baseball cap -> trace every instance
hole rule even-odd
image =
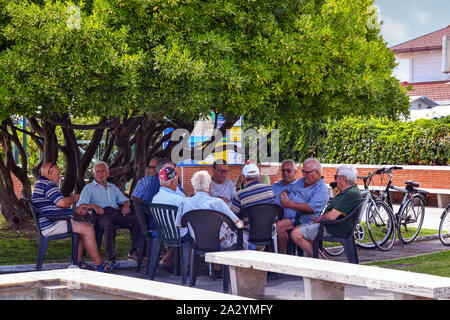
[[[170,167],[164,167],[166,168],[162,168],[159,172],[159,180],[162,181],[168,181],[174,178],[177,174],[176,170]]]
[[[244,166],[242,170],[242,174],[245,176],[249,176],[256,175],[260,173],[259,170],[258,166],[255,164],[251,163]]]

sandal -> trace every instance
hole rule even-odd
[[[89,270],[93,270],[93,268],[86,263],[86,262],[82,260],[76,263],[76,264],[80,269]]]
[[[104,261],[102,264],[94,267],[94,270],[99,272],[103,272],[107,273],[114,270],[116,266],[115,264],[109,261]]]

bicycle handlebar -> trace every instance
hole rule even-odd
[[[389,173],[390,173],[395,170],[404,169],[401,167],[397,166],[393,166],[389,168],[384,167],[375,171],[374,174]]]

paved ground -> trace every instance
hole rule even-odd
[[[358,249],[359,258],[361,263],[372,261],[388,260],[425,254],[440,251],[450,250],[450,247],[444,247],[436,237],[432,237],[421,241],[415,241],[411,244],[403,246],[397,243],[389,252],[383,252],[377,249]],[[269,275],[267,283],[266,295],[266,299],[299,300],[304,299],[303,286],[303,282],[301,278],[287,275]],[[374,299],[389,300],[393,298],[391,293],[378,290],[374,290],[351,286],[346,286],[346,299]],[[214,291],[222,292],[222,280],[213,280],[209,275],[207,265],[203,262],[196,286],[198,288]],[[134,261],[125,261],[120,261],[120,267],[114,271],[114,274],[141,278],[145,279],[145,269],[140,273],[136,273]],[[439,217],[443,209],[433,208],[427,208],[424,224],[424,228],[437,229],[439,225]],[[156,274],[154,280],[176,284],[181,284],[181,278],[158,269]],[[0,273],[35,271],[34,270],[35,265],[23,265],[19,266],[0,266]],[[68,267],[67,264],[44,264],[44,269],[56,269]],[[338,261],[346,261],[345,254],[337,257],[331,257],[330,259]]]

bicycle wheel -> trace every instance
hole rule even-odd
[[[397,221],[398,235],[400,239],[403,243],[408,244],[412,242],[416,238],[419,233],[422,226],[425,212],[425,202],[421,195],[416,194],[409,198],[406,202],[399,213],[397,217]]]
[[[448,203],[441,216],[441,220],[439,228],[439,238],[443,245],[450,246],[450,203]]]
[[[366,222],[361,221],[360,223],[356,224],[354,229],[353,231],[353,235],[355,240],[355,244],[360,247],[367,249],[371,249],[376,247],[375,245],[370,237],[367,226]]]
[[[367,208],[366,213],[366,222],[369,234],[372,240],[376,247],[383,251],[387,251],[391,249],[394,243],[395,239],[395,226],[394,215],[391,209],[388,204],[382,201],[377,201],[373,202],[370,202]]]

